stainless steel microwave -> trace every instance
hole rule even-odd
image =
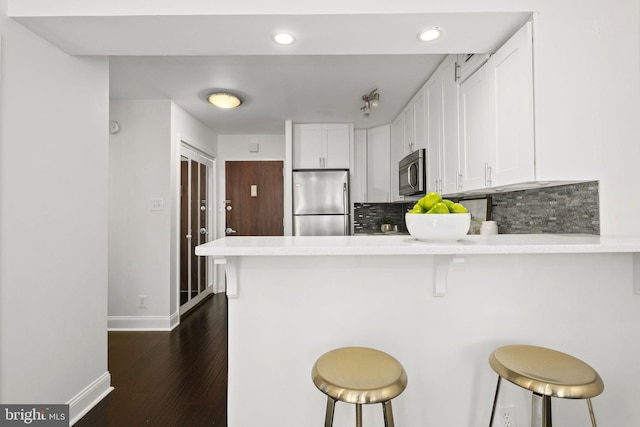
[[[425,194],[426,190],[426,149],[419,149],[400,160],[399,165],[399,194],[405,196]]]

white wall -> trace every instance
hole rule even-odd
[[[107,230],[108,138],[108,62],[106,58],[70,57],[8,19],[6,14],[7,0],[0,0],[0,32],[2,36],[2,61],[0,110],[0,403],[70,403],[72,419],[111,389],[107,364]]]
[[[171,181],[170,171],[171,161],[171,100],[111,100],[110,119],[118,122],[121,131],[110,136],[109,151],[109,303],[109,328],[146,327],[152,328],[158,323],[169,328],[170,298]],[[151,211],[151,201],[155,198],[163,199],[164,211]],[[138,308],[138,295],[147,295],[147,309]]]
[[[120,124],[120,132],[110,136],[109,217],[109,327],[113,329],[169,329],[177,325],[179,314],[178,290],[179,282],[178,255],[179,247],[179,189],[180,141],[184,141],[214,157],[215,152],[215,134],[170,100],[111,100],[110,117]],[[151,199],[163,199],[164,210],[151,211]],[[138,308],[138,295],[147,295],[147,308]]]

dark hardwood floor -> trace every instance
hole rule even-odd
[[[226,426],[227,358],[227,303],[225,294],[221,293],[209,298],[185,317],[177,328],[170,332],[109,332],[109,369],[115,389],[80,420],[73,427],[191,426]]]

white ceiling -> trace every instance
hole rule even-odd
[[[115,99],[171,99],[218,134],[282,134],[284,120],[290,119],[296,122],[352,122],[359,128],[390,123],[448,53],[494,52],[531,14],[522,12],[503,13],[400,14],[382,15],[316,15],[204,16],[13,17],[18,21],[69,53],[75,55],[110,55],[110,96]],[[205,103],[205,95],[216,88],[238,93],[245,102],[235,110],[221,110]],[[380,94],[380,106],[373,110],[369,122],[361,120],[362,95],[376,88]],[[420,29],[437,25],[444,31],[441,39],[432,43],[418,42],[416,35]],[[271,40],[271,34],[284,29],[296,35],[296,43],[288,47],[277,46]]]

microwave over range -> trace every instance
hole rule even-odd
[[[426,193],[426,149],[419,149],[400,160],[399,165],[399,194],[404,196],[421,195]]]

